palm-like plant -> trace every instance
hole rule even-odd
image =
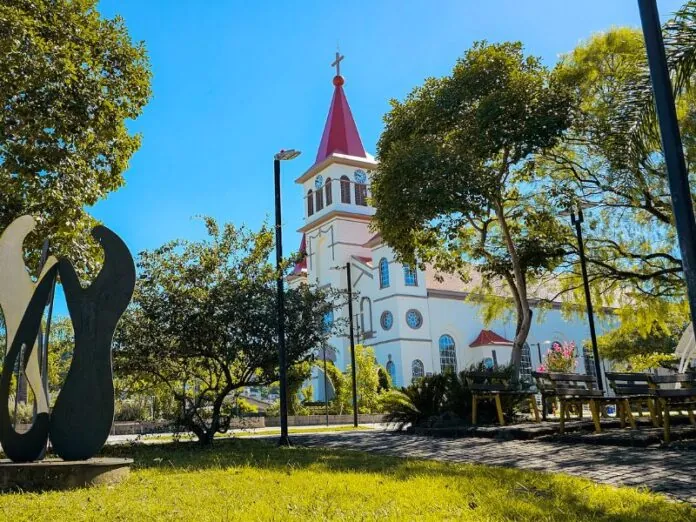
[[[401,391],[391,390],[384,396],[382,404],[385,410],[389,412],[387,416],[387,422],[395,424],[398,430],[408,425],[415,426],[421,424],[431,417],[439,415],[443,409],[447,387],[446,378],[441,375],[435,375],[420,379]]]
[[[631,136],[624,151],[624,158],[630,160],[641,156],[649,145],[659,141],[657,130],[652,86],[646,58],[644,72],[639,78],[626,87],[624,98],[619,103],[615,117],[615,129],[624,136]],[[675,99],[691,87],[691,81],[696,69],[696,0],[688,0],[663,27],[663,37],[668,67],[670,73]]]

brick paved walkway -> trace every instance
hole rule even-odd
[[[696,446],[687,444],[668,449],[661,449],[656,447],[638,448],[530,441],[500,441],[478,438],[442,439],[375,431],[292,435],[293,443],[299,445],[361,450],[398,456],[523,468],[533,470],[567,473],[614,485],[643,486],[696,505]]]

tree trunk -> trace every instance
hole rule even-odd
[[[512,276],[508,278],[508,282],[511,286],[515,299],[518,312],[518,318],[516,332],[513,342],[513,346],[511,363],[513,367],[513,382],[517,382],[519,378],[519,374],[521,359],[521,351],[529,333],[531,326],[531,318],[532,316],[527,297],[526,278],[523,270],[504,214],[504,210],[501,202],[497,201],[495,204],[495,211],[508,252],[510,256],[513,272]]]

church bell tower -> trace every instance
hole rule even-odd
[[[327,118],[315,161],[296,181],[302,188],[304,211],[305,215],[304,224],[299,230],[303,235],[302,244],[306,257],[301,266],[296,268],[295,274],[306,274],[307,282],[321,286],[328,285],[345,288],[345,275],[336,269],[345,265],[352,256],[367,259],[371,254],[370,249],[364,246],[373,235],[368,228],[375,209],[368,204],[370,193],[370,177],[377,164],[374,158],[365,150],[344,91],[345,78],[340,74],[340,65],[344,57],[337,53],[332,65],[337,69],[333,81],[334,90]]]

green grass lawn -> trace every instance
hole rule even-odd
[[[565,476],[473,465],[453,464],[397,458],[357,452],[321,449],[277,448],[270,441],[254,439],[218,440],[212,448],[200,448],[195,442],[106,447],[104,456],[129,456],[135,458],[135,468],[123,484],[62,492],[0,495],[0,519],[17,521],[150,520],[212,521],[299,520],[525,520],[533,521],[626,520],[659,521],[696,520],[696,511],[684,504],[671,503],[660,496],[631,489],[596,485],[589,481]]]

